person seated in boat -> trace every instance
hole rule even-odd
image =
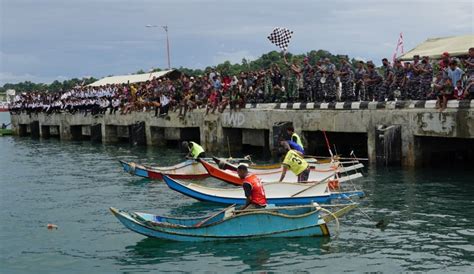
[[[6,129],[7,127],[8,126],[4,123],[2,123],[1,129]]]
[[[283,181],[286,175],[288,169],[294,173],[298,178],[298,182],[304,182],[308,181],[310,170],[309,164],[298,151],[291,149],[288,144],[285,148],[286,154],[282,163],[282,168],[283,168],[281,176],[279,182]]]
[[[257,175],[253,174],[249,174],[247,164],[240,164],[237,168],[237,172],[239,177],[243,182],[242,186],[244,190],[246,198],[246,204],[240,210],[247,209],[264,208],[267,204],[266,197],[263,185]]]
[[[287,133],[289,137],[290,135],[290,140],[296,143],[297,144],[304,150],[304,147],[302,143],[301,139],[298,134],[295,133],[294,127],[290,126],[287,129]]]
[[[186,158],[198,159],[199,158],[204,158],[206,157],[204,149],[198,144],[194,142],[190,141],[191,142],[185,141],[183,141],[182,144],[183,148],[188,149],[189,152]]]
[[[285,147],[285,151],[292,149],[296,151],[302,155],[303,157],[304,153],[304,149],[299,145],[295,142],[291,140],[281,140],[280,143],[281,147],[282,145],[284,149]],[[289,147],[289,148],[286,147],[290,146]]]

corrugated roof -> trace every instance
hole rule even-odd
[[[443,52],[448,52],[452,56],[458,56],[467,55],[469,47],[474,47],[474,35],[470,34],[469,35],[435,38],[431,38],[420,44],[416,47],[397,59],[404,60],[412,60],[414,55],[424,56],[428,56],[433,59],[440,59]]]
[[[162,71],[150,73],[141,74],[127,75],[112,76],[103,78],[95,82],[90,84],[89,86],[101,86],[109,84],[117,84],[134,83],[145,82],[154,78],[161,78],[178,70],[165,70],[167,71]]]

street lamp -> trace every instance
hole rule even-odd
[[[168,70],[171,70],[170,57],[169,37],[168,34],[168,26],[166,25],[161,26],[155,25],[146,25],[147,28],[151,28],[162,27],[166,33],[166,36],[167,52]]]

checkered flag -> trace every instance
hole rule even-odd
[[[287,49],[293,33],[294,32],[286,28],[275,28],[270,34],[267,38],[271,41],[270,42],[274,44],[280,48],[284,51],[288,50]]]

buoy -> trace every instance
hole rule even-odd
[[[58,226],[54,224],[47,224],[47,228],[50,230],[54,229],[58,229]]]

